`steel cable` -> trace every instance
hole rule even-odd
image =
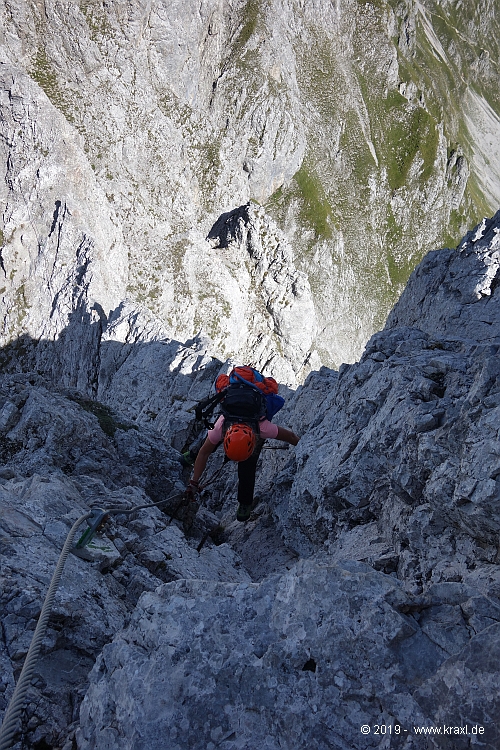
[[[0,727],[0,750],[8,750],[11,746],[12,739],[16,731],[17,723],[23,709],[23,704],[32,679],[50,616],[53,603],[65,563],[69,553],[77,529],[81,523],[92,516],[92,512],[88,512],[79,518],[73,525],[66,539],[50,584],[20,676]],[[130,514],[145,508],[150,508],[161,505],[176,497],[184,495],[178,492],[159,502],[137,506],[131,509],[119,508],[112,508],[105,512],[111,514]]]
[[[82,522],[90,518],[94,513],[88,512],[79,518],[73,525],[66,539],[50,584],[20,676],[0,727],[0,750],[9,750],[17,725],[36,665],[49,620],[53,603],[65,563],[69,553],[77,529]],[[139,510],[156,507],[177,497],[184,497],[184,493],[176,492],[164,500],[135,507],[131,509],[119,508],[112,508],[106,511],[106,514],[131,514]],[[173,512],[175,516],[179,508]]]
[[[107,509],[105,513],[114,515],[125,514],[131,514],[139,510],[150,508],[157,507],[177,497],[184,497],[185,491],[183,492],[177,492],[171,495],[165,499],[161,501],[146,504],[134,507],[130,509],[120,508],[119,507]]]
[[[0,750],[8,750],[11,746],[11,742],[16,730],[18,720],[23,708],[23,704],[33,676],[35,667],[46,631],[54,599],[68,554],[76,531],[79,525],[90,517],[92,513],[86,513],[74,523],[67,537],[51,581],[26,658],[21,673],[10,702],[4,716],[3,722],[0,728]]]

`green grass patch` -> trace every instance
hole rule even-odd
[[[389,248],[387,250],[387,267],[390,280],[395,289],[396,297],[400,294],[407,282],[412,272],[420,259],[416,260],[413,258],[410,259],[406,257],[401,258],[397,258]]]
[[[314,230],[316,239],[324,238],[329,239],[332,235],[332,229],[329,221],[332,214],[332,208],[325,195],[321,184],[317,176],[303,164],[299,170],[294,176],[298,189],[301,200],[300,218]]]
[[[388,313],[392,308],[403,291],[408,279],[415,267],[422,258],[414,257],[409,258],[398,256],[392,248],[386,246],[385,255],[374,259],[373,266],[369,269],[362,283],[362,287],[359,292],[360,298],[364,296],[375,301],[375,308],[377,312],[374,319],[375,331],[383,328]]]
[[[361,74],[359,80],[364,99],[369,110],[375,149],[378,157],[386,167],[389,185],[392,190],[397,190],[405,184],[412,164],[418,153],[423,162],[420,180],[427,181],[431,176],[436,158],[439,139],[439,135],[434,118],[427,110],[417,104],[409,101],[396,90],[390,90],[385,98],[371,97],[369,83]]]
[[[295,204],[294,214],[296,211],[301,224],[314,232],[314,241],[331,238],[333,233],[332,227],[337,225],[332,207],[326,195],[321,182],[314,169],[303,163],[289,185],[278,188],[264,204],[266,210],[280,226],[284,227],[287,214],[292,204]]]
[[[460,55],[448,54],[448,58],[456,73],[456,80],[462,79],[470,83],[473,81],[476,87],[493,108],[498,110],[500,102],[500,93],[497,82],[498,70],[497,62],[500,56],[500,45],[498,41],[500,33],[500,25],[497,20],[498,16],[490,18],[487,27],[482,26],[480,16],[475,5],[471,3],[450,3],[443,6],[437,5],[430,10],[430,17],[434,30],[446,49],[450,42],[454,49],[460,49]],[[491,69],[496,72],[489,76],[477,64],[481,58],[493,61]]]
[[[105,4],[99,0],[80,0],[80,9],[87,23],[92,41],[96,42],[102,38],[111,38],[113,34],[113,29],[107,17],[105,8],[107,4]]]
[[[426,6],[428,17],[445,52],[448,64],[438,57],[427,37],[423,24],[419,21],[417,25],[415,50],[411,57],[406,57],[398,50],[400,80],[413,81],[425,97],[425,109],[435,120],[443,123],[444,133],[450,143],[460,144],[471,167],[471,172],[459,210],[452,212],[448,228],[443,233],[443,242],[452,247],[460,240],[464,230],[491,212],[491,207],[487,205],[482,188],[474,173],[473,162],[471,158],[474,147],[463,117],[463,96],[468,87],[473,87],[497,112],[500,105],[500,97],[498,85],[498,66],[492,61],[484,70],[479,63],[480,59],[494,61],[498,60],[500,49],[498,42],[500,27],[495,16],[490,18],[487,27],[483,25],[481,17],[470,4],[449,4],[444,6],[432,1]],[[425,161],[430,162],[428,151],[434,150],[431,131],[419,147]],[[425,128],[425,122],[419,122],[417,126]]]
[[[138,426],[128,423],[124,423],[118,420],[118,419],[111,409],[102,403],[78,396],[70,396],[70,400],[78,404],[81,408],[97,417],[101,430],[109,437],[114,437],[117,429],[125,430],[129,430],[133,429],[138,430]]]
[[[386,243],[390,252],[392,248],[399,245],[403,238],[403,229],[401,225],[397,223],[390,205],[388,205],[387,212],[387,220]]]
[[[460,241],[465,234],[472,226],[465,212],[458,210],[452,210],[450,216],[449,222],[443,235],[443,246],[454,248],[458,245]],[[475,222],[479,224],[479,219]]]
[[[216,195],[216,191],[222,166],[220,155],[221,144],[219,139],[214,139],[202,144],[198,148],[198,154],[199,176],[203,199],[204,206],[206,210],[210,211],[212,207],[212,203]]]
[[[389,132],[390,136],[389,147],[393,157],[388,163],[388,179],[390,187],[394,190],[402,186],[407,178],[410,167],[419,152],[424,164],[420,178],[425,181],[430,177],[436,157],[438,144],[438,132],[433,119],[422,107],[416,106],[402,122],[395,122]]]
[[[262,14],[263,7],[264,3],[263,0],[248,0],[242,12],[242,25],[237,37],[233,45],[233,51],[236,52],[241,51],[246,45],[256,30],[259,18]]]
[[[44,48],[38,46],[30,71],[30,75],[44,91],[47,96],[53,105],[62,112],[67,120],[72,124],[74,120],[67,101],[59,85],[57,76]]]

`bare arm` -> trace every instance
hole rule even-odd
[[[290,430],[280,427],[278,427],[277,439],[288,443],[294,446],[298,443],[300,438],[294,433]]]
[[[195,461],[192,480],[194,482],[198,482],[202,475],[207,463],[209,456],[214,452],[217,447],[207,437],[198,454]]]

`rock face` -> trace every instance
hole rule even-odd
[[[434,735],[428,747],[467,748],[474,728],[490,750],[498,746],[496,670],[500,620],[499,513],[499,330],[497,270],[500,214],[469,233],[457,251],[432,252],[417,269],[383,331],[372,338],[359,364],[312,373],[280,414],[281,421],[303,435],[297,448],[265,452],[256,493],[261,500],[249,524],[234,522],[234,474],[215,480],[203,496],[202,508],[182,506],[183,477],[178,454],[195,436],[190,406],[207,393],[218,372],[231,366],[211,359],[201,338],[183,345],[162,338],[154,320],[123,304],[99,336],[96,390],[106,405],[71,387],[55,384],[37,372],[3,374],[0,382],[2,593],[2,708],[8,704],[57,557],[71,523],[91,507],[127,509],[165,500],[164,507],[116,514],[83,555],[68,562],[33,683],[17,747],[164,747],[295,747],[388,747],[415,748],[422,740],[417,733],[453,726],[464,736]],[[250,242],[258,265],[261,259],[245,224],[249,209],[214,226],[211,242]],[[32,358],[68,351],[63,340],[31,347]],[[207,471],[213,476],[220,460],[217,456]],[[277,288],[269,281],[270,305]],[[361,734],[361,726],[371,726],[370,736]]]
[[[386,329],[370,339],[359,365],[342,367],[338,375],[325,370],[313,375],[295,397],[297,406],[294,425],[298,432],[309,430],[294,454],[296,463],[282,471],[283,493],[274,492],[278,510],[295,549],[309,553],[326,541],[339,538],[339,514],[347,526],[363,524],[380,516],[379,499],[390,497],[387,541],[391,541],[395,522],[401,535],[409,517],[417,511],[423,526],[419,556],[431,555],[425,572],[414,568],[415,576],[440,575],[431,560],[436,549],[428,549],[423,527],[436,522],[436,537],[443,516],[468,535],[474,530],[481,542],[497,538],[499,520],[495,500],[498,496],[497,467],[499,362],[498,351],[500,330],[496,278],[500,213],[466,237],[458,250],[431,252],[415,271],[402,298],[389,317]],[[412,540],[407,540],[399,555],[411,556]],[[475,528],[475,518],[481,518],[480,526]],[[322,405],[319,411],[313,406],[320,401]]]
[[[269,578],[260,584],[202,584],[192,581],[169,584],[142,598],[128,630],[105,649],[94,670],[90,689],[82,709],[81,747],[167,747],[172,749],[259,746],[274,748],[367,747],[367,741],[360,731],[360,725],[374,721],[373,702],[379,702],[377,722],[385,722],[384,715],[403,698],[394,687],[403,678],[403,663],[397,663],[402,644],[418,631],[398,610],[398,583],[361,564],[330,565],[305,561],[284,576]],[[117,729],[110,727],[107,717],[131,699],[139,703],[139,711],[131,711]],[[128,675],[135,675],[131,694]],[[355,695],[355,707],[344,711]],[[381,667],[376,673],[370,666],[374,661]]]
[[[415,326],[430,334],[449,340],[466,340],[498,344],[500,332],[498,327],[499,311],[499,298],[495,291],[498,284],[498,271],[500,267],[500,246],[499,213],[491,220],[484,219],[479,226],[467,234],[457,248],[458,252],[447,250],[436,251],[429,253],[413,275],[402,296],[389,316],[386,327]]]
[[[356,358],[386,315],[424,249],[462,234],[470,217],[494,211],[498,203],[498,17],[493,3],[403,2],[210,0],[165,4],[0,0],[1,249],[0,398],[1,709],[7,706],[61,546],[73,521],[94,506],[119,509],[87,551],[69,559],[25,712],[16,750],[165,747],[397,748],[499,746],[496,668],[500,639],[499,501],[500,323],[498,286],[500,215],[484,221],[454,250],[434,251],[418,267],[383,331],[372,336],[358,364],[326,368]],[[232,358],[251,362],[291,386],[313,371],[279,417],[302,436],[298,448],[263,455],[255,513],[245,526],[234,522],[234,472],[224,469],[197,504],[181,504],[185,479],[178,454],[200,435],[190,410]],[[223,462],[214,456],[211,478]]]
[[[201,333],[211,341],[211,353],[219,358],[250,359],[290,384],[297,384],[308,370],[357,359],[370,335],[381,326],[415,264],[429,247],[455,242],[478,217],[496,210],[500,196],[497,142],[499,138],[498,20],[493,3],[477,0],[466,8],[432,0],[370,3],[354,0],[303,2],[292,0],[205,0],[201,2],[102,4],[94,0],[35,3],[28,0],[0,1],[1,247],[2,345],[26,335],[37,341],[67,340],[62,348],[37,357],[39,370],[95,395],[100,338],[123,307],[149,311],[163,337],[184,342]],[[210,240],[211,229],[229,215],[242,217],[243,224],[225,247]]]
[[[254,549],[241,555],[247,566],[265,539],[271,518],[290,552],[279,570],[253,570],[254,582],[234,583],[174,581],[142,595],[128,626],[104,648],[90,676],[90,686],[83,701],[77,743],[80,750],[103,747],[235,748],[246,747],[388,748],[466,748],[477,743],[492,750],[499,745],[496,656],[500,647],[499,478],[500,372],[498,354],[500,323],[495,267],[500,214],[468,235],[457,251],[432,252],[417,269],[385,329],[371,339],[360,362],[334,373],[324,368],[308,377],[279,416],[303,436],[297,447],[288,452],[270,451],[263,461],[256,493],[262,499],[244,532]],[[221,508],[225,539],[241,550],[243,537],[228,516],[233,480],[224,480],[204,495],[207,506]]]
[[[159,434],[138,429],[137,425],[75,390],[55,389],[51,383],[35,374],[2,375],[0,382],[0,548],[1,584],[0,603],[2,626],[0,709],[5,709],[31,640],[36,621],[61,550],[71,525],[91,507],[128,509],[166,500],[160,508],[147,508],[132,514],[116,513],[106,525],[104,535],[99,535],[83,553],[83,559],[69,555],[28,699],[26,718],[23,724],[23,747],[71,747],[79,706],[86,689],[88,673],[102,647],[127,623],[140,595],[167,581],[190,578],[241,582],[251,580],[237,555],[225,543],[217,547],[211,542],[198,552],[197,548],[205,535],[218,527],[218,519],[203,508],[194,519],[193,510],[182,503],[184,484],[178,454]]]
[[[141,598],[128,629],[104,649],[91,675],[91,685],[82,707],[78,747],[191,748],[239,747],[301,748],[386,747],[391,726],[391,747],[418,747],[415,727],[428,725],[429,719],[449,725],[449,710],[457,725],[486,727],[484,747],[493,748],[498,737],[493,724],[499,708],[490,653],[498,653],[499,622],[471,640],[459,606],[441,600],[459,600],[458,591],[440,591],[435,606],[418,621],[405,613],[408,603],[397,581],[360,563],[347,562],[336,565],[305,560],[285,576],[269,578],[260,584],[208,584],[192,581],[170,583]],[[479,697],[469,704],[470,680],[476,680],[489,699],[485,706]],[[438,741],[434,747],[467,748],[469,740],[453,738],[452,743]],[[360,727],[370,725],[373,736],[365,737]],[[409,684],[421,686],[412,697]],[[485,606],[498,606],[484,599]]]
[[[0,271],[5,279],[2,292],[5,309],[1,342],[14,344],[14,361],[21,359],[23,369],[31,366],[70,386],[97,395],[103,342],[112,339],[123,343],[162,338],[180,332],[184,341],[203,328],[213,350],[266,364],[280,379],[293,383],[305,368],[310,369],[315,360],[311,353],[316,332],[315,312],[307,275],[297,269],[289,241],[261,207],[246,205],[232,215],[239,229],[222,249],[212,229],[210,240],[198,235],[183,259],[176,259],[173,247],[169,263],[183,262],[184,270],[165,268],[154,289],[132,301],[128,297],[133,280],[143,275],[137,264],[130,265],[121,222],[87,160],[85,141],[26,74],[7,62],[1,65],[2,123],[7,146],[4,191],[5,207]],[[161,309],[148,310],[143,303],[161,292]],[[190,300],[203,300],[202,312]],[[26,198],[26,185],[32,186]]]

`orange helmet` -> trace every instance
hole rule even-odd
[[[241,423],[230,425],[225,435],[223,443],[225,453],[229,459],[238,462],[248,459],[252,454],[254,450],[256,442],[255,434],[249,425]]]

